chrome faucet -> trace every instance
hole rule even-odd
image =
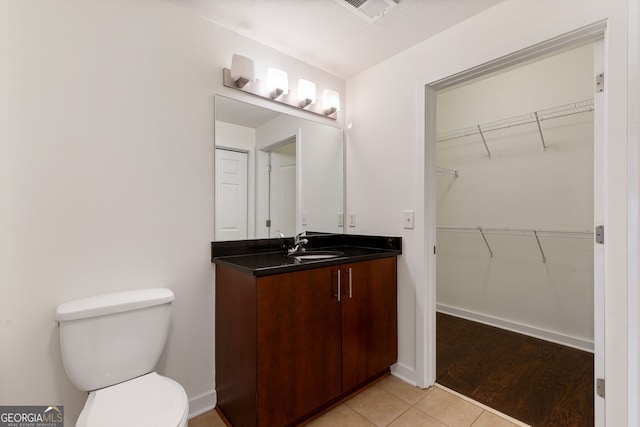
[[[279,230],[275,230],[278,235],[278,236],[280,243],[280,248],[283,249],[287,249],[287,245],[285,241],[285,235]]]
[[[306,249],[305,245],[308,243],[308,239],[304,238],[306,237],[306,231],[304,231],[294,236],[293,242],[294,246],[290,249],[288,249],[288,254],[294,254],[304,252]]]

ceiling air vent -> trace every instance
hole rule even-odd
[[[398,5],[394,0],[335,0],[340,4],[347,8],[369,22],[373,22],[383,16],[388,11]]]

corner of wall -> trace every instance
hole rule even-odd
[[[199,395],[193,397],[189,399],[189,413],[188,418],[190,419],[214,409],[217,404],[217,393],[215,389],[206,392]]]

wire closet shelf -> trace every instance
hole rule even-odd
[[[479,233],[486,246],[491,258],[495,255],[487,237],[489,235],[496,235],[516,237],[535,238],[543,263],[546,263],[546,257],[543,245],[543,238],[559,238],[582,239],[590,240],[594,238],[594,233],[590,230],[566,230],[536,229],[514,228],[492,228],[479,226],[473,227],[437,226],[436,231],[467,233]]]
[[[594,99],[590,99],[581,101],[534,112],[502,119],[494,121],[453,130],[437,134],[436,141],[443,142],[458,138],[511,128],[521,126],[538,123],[546,120],[550,120],[582,113],[590,112],[594,111]]]
[[[539,131],[543,147],[546,151],[546,146],[542,126],[542,122],[583,113],[594,111],[594,99],[590,99],[554,107],[525,114],[510,117],[490,122],[444,132],[437,134],[435,142],[440,143],[469,136],[476,135],[480,136],[490,158],[491,156],[485,137],[488,133],[527,125],[537,125],[537,130]]]

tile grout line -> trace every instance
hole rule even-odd
[[[388,423],[387,423],[382,427],[387,427],[391,424],[397,419],[409,410],[412,406],[411,404],[390,391],[384,388],[379,385],[380,380],[372,385],[372,389],[374,387],[389,394],[390,395],[409,405],[409,407]],[[352,408],[348,405],[347,405],[355,412],[361,416],[371,424],[374,426],[378,427],[376,423],[365,415],[361,413],[354,408]],[[347,404],[348,401],[344,403]]]
[[[474,400],[460,393],[446,387],[436,382],[433,386],[441,389],[462,399],[468,402],[473,404],[478,407],[516,425],[520,427],[531,427],[531,426],[521,421],[509,416],[490,407]]]
[[[375,427],[377,427],[377,425],[370,419],[362,413],[352,407],[347,403],[349,401],[345,401],[344,404],[344,405],[352,411],[363,419],[369,424]]]
[[[482,410],[478,415],[471,423],[469,426],[469,427],[473,427],[473,426],[476,422],[481,417],[483,413],[488,412],[483,408],[481,408]]]
[[[400,396],[382,387],[378,384],[374,384],[374,387],[377,387],[409,405],[409,407],[404,411],[384,426],[384,427],[388,427],[399,418],[411,409],[416,409],[417,411],[422,413],[446,427],[451,427],[450,425],[428,413],[425,412],[417,408],[418,403],[424,399],[428,397],[435,388],[436,384],[425,389],[425,395],[413,403],[407,401]],[[471,423],[468,427],[472,427],[472,426],[482,414],[482,411]],[[372,424],[376,425],[374,422],[362,414],[359,414],[364,418]],[[475,404],[476,402],[468,398],[463,399]],[[449,391],[445,387],[441,387],[445,391]],[[481,405],[474,405],[479,407]],[[524,427],[530,427],[529,425]],[[453,394],[458,394],[454,392]]]
[[[394,422],[403,415],[416,406],[418,402],[425,398],[425,397],[432,392],[431,387],[424,390],[426,391],[425,395],[420,398],[417,402],[413,403],[407,401],[400,396],[382,387],[377,383],[374,386],[379,388],[383,390],[409,405],[409,407],[388,423],[384,426],[386,427],[390,426]],[[418,411],[420,410],[416,408]]]
[[[412,408],[413,408],[413,406],[407,402],[401,399],[399,399],[410,405],[407,409],[402,412],[388,423],[384,425],[387,427],[389,426],[399,418],[402,416]]]

